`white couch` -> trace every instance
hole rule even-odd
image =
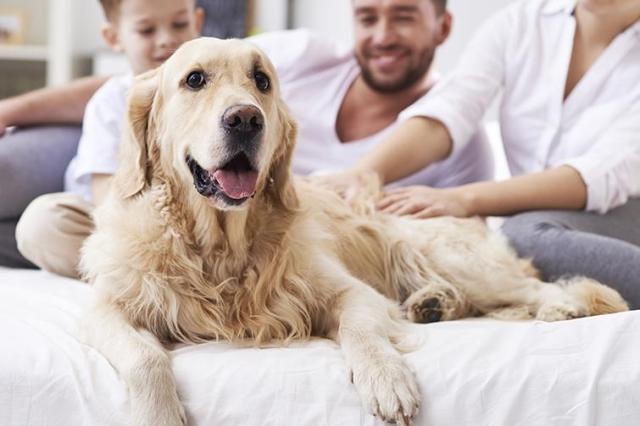
[[[423,406],[414,424],[434,426],[586,426],[637,426],[640,422],[640,311],[554,323],[512,322],[478,319],[415,326],[415,334],[424,341],[420,349],[405,357],[418,376]],[[124,383],[102,355],[79,342],[76,336],[78,321],[93,291],[88,285],[42,272],[0,268],[0,330],[4,338],[0,352],[0,426],[69,426],[128,425],[128,404]],[[171,353],[179,389],[191,425],[288,426],[352,426],[381,424],[362,407],[347,377],[341,353],[333,342],[320,339],[283,348],[238,348],[223,342],[176,348]]]

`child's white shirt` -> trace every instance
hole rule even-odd
[[[114,174],[118,164],[118,151],[121,138],[121,131],[126,109],[126,101],[129,90],[133,82],[133,75],[129,74],[111,78],[96,92],[87,105],[83,121],[82,135],[79,142],[77,154],[70,163],[65,174],[65,190],[81,195],[86,200],[92,200],[91,185],[91,175],[96,174]]]

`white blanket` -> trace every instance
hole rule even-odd
[[[416,334],[423,337],[425,343],[415,352],[405,356],[417,374],[422,394],[422,406],[415,424],[435,426],[569,425],[636,426],[640,424],[640,311],[555,323],[529,322],[510,323],[481,319],[415,326]],[[78,282],[53,276],[43,272],[0,269],[0,331],[3,337],[0,352],[0,426],[126,425],[128,405],[125,386],[112,366],[96,351],[78,342],[75,336],[81,312],[91,295],[91,288]],[[182,347],[171,352],[180,395],[187,409],[190,425],[356,426],[381,424],[362,407],[353,386],[349,383],[339,348],[331,341],[316,340],[283,348],[259,349],[234,347],[224,342]]]

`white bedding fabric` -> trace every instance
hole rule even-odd
[[[423,347],[405,357],[417,373],[422,394],[422,407],[415,424],[435,426],[599,425],[608,426],[637,426],[640,422],[640,311],[555,323],[530,322],[510,323],[481,319],[415,326],[416,334],[424,337]],[[0,426],[128,425],[126,390],[117,373],[98,352],[78,342],[75,336],[81,311],[91,296],[90,286],[37,271],[0,269],[0,331],[3,337],[0,352]],[[181,397],[187,409],[190,425],[356,426],[381,424],[361,406],[354,388],[348,381],[341,353],[335,344],[325,339],[283,348],[259,349],[234,347],[223,342],[178,348],[172,352],[173,365]]]

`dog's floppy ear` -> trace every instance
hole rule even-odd
[[[280,121],[281,133],[281,141],[270,169],[271,184],[269,185],[272,196],[281,206],[288,210],[292,210],[297,209],[299,202],[291,180],[292,175],[291,168],[292,157],[295,146],[297,134],[297,124],[293,119],[290,113],[282,100],[278,100],[278,116]]]
[[[127,110],[120,148],[119,156],[120,166],[114,178],[114,184],[119,195],[125,199],[140,193],[149,183],[149,176],[148,155],[150,139],[154,137],[153,125],[151,117],[151,111],[158,85],[158,70],[153,70],[138,76],[129,93]]]

